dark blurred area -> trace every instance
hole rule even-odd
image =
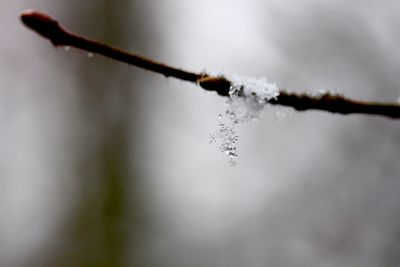
[[[206,138],[217,126],[219,114],[225,111],[225,99],[190,84],[161,76],[73,48],[55,48],[47,41],[25,28],[18,20],[19,12],[29,8],[43,9],[58,18],[66,28],[83,35],[188,70],[267,77],[281,88],[314,93],[320,90],[339,91],[352,98],[395,102],[400,96],[400,83],[397,78],[400,61],[396,51],[400,38],[399,2],[392,0],[384,2],[291,0],[245,1],[123,0],[115,2],[103,0],[83,1],[18,0],[1,3],[0,19],[2,30],[0,60],[0,266],[117,266],[230,266],[308,266],[379,267],[400,266],[400,169],[399,165],[400,129],[397,121],[379,117],[356,115],[344,116],[312,111],[296,112],[281,108],[268,108],[257,123],[247,123],[239,127],[238,166],[230,167],[225,158]]]

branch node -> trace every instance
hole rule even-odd
[[[231,82],[227,80],[224,76],[216,76],[218,77],[211,76],[207,76],[207,75],[198,79],[197,83],[203,88],[209,91],[216,91],[219,95],[224,96],[229,96],[230,86],[231,88]]]

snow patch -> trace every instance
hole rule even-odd
[[[260,118],[260,113],[263,111],[269,100],[278,98],[279,90],[275,83],[268,82],[266,78],[256,78],[238,75],[235,75],[230,79],[232,83],[229,93],[229,97],[226,102],[226,109],[225,116],[219,115],[218,131],[210,134],[210,143],[220,143],[219,147],[220,151],[227,155],[231,166],[237,166],[237,149],[236,144],[238,140],[238,137],[235,126],[239,123],[245,123],[251,121],[255,121]]]

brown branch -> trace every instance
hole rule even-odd
[[[229,91],[232,83],[223,76],[213,76],[203,73],[195,73],[176,68],[133,54],[124,51],[77,35],[67,31],[61,27],[57,20],[43,12],[39,11],[26,11],[21,14],[21,21],[29,28],[35,31],[42,36],[50,40],[54,46],[70,46],[101,55],[132,65],[167,76],[195,83],[207,90],[214,91],[223,96],[229,96]],[[268,100],[269,104],[286,106],[291,107],[299,111],[310,110],[321,110],[333,113],[346,114],[362,114],[379,115],[391,118],[400,119],[400,105],[396,103],[383,103],[359,101],[346,98],[343,96],[326,93],[318,96],[314,96],[306,94],[291,93],[283,90],[281,90],[277,98]]]

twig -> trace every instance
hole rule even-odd
[[[50,40],[54,46],[69,46],[81,49],[89,52],[98,54],[132,65],[167,76],[195,83],[207,90],[214,91],[223,96],[229,96],[229,92],[232,82],[227,79],[223,76],[212,76],[205,73],[195,73],[172,67],[168,65],[151,60],[83,37],[67,31],[61,27],[57,20],[42,11],[26,11],[21,14],[21,20],[27,27],[35,31],[42,36]],[[362,114],[379,115],[391,118],[400,119],[400,104],[394,103],[384,103],[360,101],[349,99],[341,95],[336,95],[327,93],[317,96],[306,94],[291,93],[283,90],[281,90],[277,98],[268,100],[269,104],[288,106],[300,111],[309,110],[321,110],[333,113],[348,114]]]

